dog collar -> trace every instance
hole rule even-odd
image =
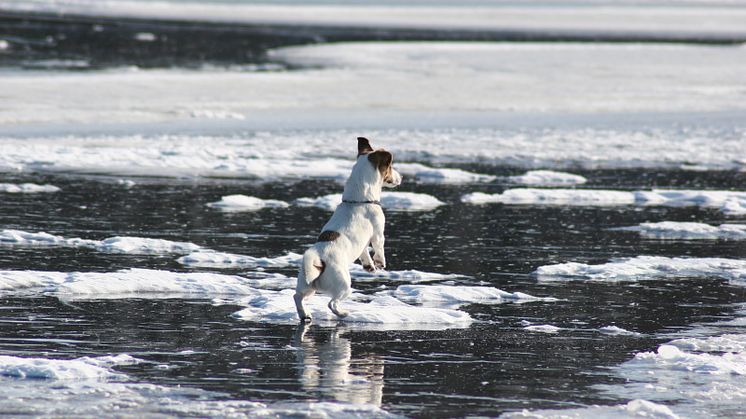
[[[341,202],[349,204],[372,204],[376,205],[381,206],[381,205],[380,201],[375,201],[371,200],[365,201],[358,201],[344,200]]]

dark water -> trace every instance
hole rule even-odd
[[[457,283],[485,284],[506,290],[559,298],[558,302],[467,306],[463,309],[479,321],[467,329],[436,331],[358,331],[341,324],[335,328],[266,325],[232,319],[239,306],[215,306],[209,301],[174,299],[134,299],[62,302],[52,297],[5,294],[0,303],[0,354],[62,358],[123,353],[154,362],[116,368],[138,381],[219,391],[227,399],[262,401],[316,400],[378,403],[388,411],[414,417],[493,416],[509,410],[624,403],[591,387],[620,381],[609,370],[638,352],[653,350],[668,338],[661,336],[693,324],[731,317],[738,302],[746,302],[746,290],[712,278],[642,282],[637,284],[538,283],[528,274],[541,265],[569,261],[601,263],[612,257],[650,255],[746,258],[746,245],[730,241],[700,242],[644,240],[631,233],[607,229],[663,220],[720,223],[726,220],[718,212],[693,208],[470,206],[458,203],[459,195],[476,190],[500,192],[506,185],[433,186],[408,183],[401,190],[432,194],[450,205],[425,213],[387,212],[387,257],[391,270],[411,269],[468,275]],[[293,207],[249,213],[223,214],[204,205],[234,193],[285,200],[340,191],[341,186],[333,182],[261,183],[239,180],[196,180],[140,179],[135,187],[126,190],[111,178],[45,174],[23,175],[2,174],[0,182],[53,183],[65,193],[0,195],[0,227],[95,239],[126,235],[188,241],[221,251],[260,256],[278,256],[288,251],[301,252],[314,238],[330,214],[324,210]],[[0,248],[0,270],[110,271],[132,267],[185,271],[172,257],[109,255],[81,249]],[[731,172],[648,172],[627,170],[584,172],[591,188],[642,188],[668,186],[728,189],[744,181],[744,174]],[[532,333],[523,329],[522,320],[566,328],[557,334]],[[638,336],[609,336],[598,333],[598,328],[610,325],[643,333]],[[496,174],[514,173],[515,169],[463,166],[467,169]],[[363,291],[393,284],[383,281],[354,285]],[[351,382],[338,377],[348,375],[364,379]],[[284,275],[295,276],[293,269],[279,269]],[[219,271],[242,274],[243,270]]]

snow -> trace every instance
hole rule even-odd
[[[742,353],[746,352],[746,335],[742,334],[723,334],[725,335],[703,338],[684,338],[673,340],[668,344],[678,348],[683,351],[734,353]]]
[[[397,163],[395,166],[398,172],[408,178],[411,177],[416,181],[421,183],[440,184],[458,184],[473,183],[490,182],[496,179],[496,176],[479,174],[473,173],[459,169],[445,168],[434,168],[416,163]]]
[[[507,177],[507,180],[513,183],[535,186],[566,186],[585,184],[588,180],[582,176],[569,173],[546,170],[533,170],[521,175]]]
[[[592,406],[584,408],[547,410],[536,410],[534,411],[524,410],[520,412],[512,412],[501,415],[500,418],[510,419],[517,418],[540,419],[582,419],[587,418],[610,419],[644,418],[663,419],[677,419],[681,418],[668,407],[664,405],[641,399],[635,399],[623,405],[609,406]]]
[[[400,285],[390,294],[400,300],[408,303],[439,307],[440,306],[455,308],[462,305],[474,303],[483,304],[497,304],[509,301],[514,302],[539,301],[557,301],[538,297],[519,292],[508,292],[492,287],[470,286],[430,285]]]
[[[107,356],[91,358],[85,357],[68,360],[62,360],[42,358],[29,358],[0,355],[0,376],[24,379],[69,380],[94,380],[121,379],[124,375],[113,372],[111,366],[136,364],[142,361],[125,354],[120,354],[115,356]]]
[[[381,196],[381,205],[385,210],[404,211],[429,211],[446,204],[431,195],[408,192],[383,192]],[[342,194],[332,194],[314,198],[303,197],[295,200],[293,204],[301,206],[313,206],[330,211],[333,211],[338,205],[342,203]]]
[[[60,188],[52,185],[44,184],[46,185],[41,185],[30,183],[17,184],[5,183],[0,183],[0,193],[51,193],[60,191]]]
[[[666,206],[673,207],[694,206],[704,208],[718,209],[729,214],[738,214],[740,203],[746,202],[746,192],[738,191],[708,190],[676,190],[660,189],[632,191],[623,191],[592,189],[550,189],[516,188],[507,190],[498,194],[472,193],[461,196],[461,201],[470,204],[482,204],[499,203],[513,205],[561,205],[584,206]]]
[[[340,306],[351,313],[345,319],[338,319],[327,307],[329,297],[317,295],[305,300],[306,307],[317,325],[330,325],[340,323],[350,326],[383,330],[422,329],[429,330],[467,327],[473,322],[469,314],[456,310],[412,306],[392,297],[382,296],[375,297],[369,302],[346,300]],[[297,324],[298,320],[296,309],[293,299],[294,290],[286,290],[271,294],[267,294],[244,301],[248,307],[233,314],[233,316],[241,320],[277,324]]]
[[[193,252],[201,248],[197,244],[185,242],[178,242],[161,239],[134,237],[112,237],[101,240],[93,240],[78,238],[67,238],[50,234],[45,232],[28,232],[19,230],[5,229],[0,232],[0,245],[7,246],[33,246],[86,248],[105,253],[124,254],[153,254],[157,255],[170,254],[181,254]]]
[[[289,204],[283,201],[271,199],[267,200],[250,196],[236,194],[234,195],[223,196],[220,201],[210,203],[206,204],[210,207],[219,209],[228,212],[257,211],[266,208],[287,208]]]
[[[721,354],[697,353],[686,352],[673,345],[665,344],[659,346],[656,352],[644,352],[636,354],[634,359],[628,362],[633,366],[640,368],[658,369],[684,371],[690,373],[717,375],[746,375],[746,352],[728,352]]]
[[[530,325],[532,326],[527,326],[522,329],[532,332],[546,333],[551,334],[558,333],[562,328],[552,325]]]
[[[642,237],[652,239],[675,240],[675,239],[686,240],[742,240],[746,239],[746,225],[740,224],[722,224],[718,226],[695,222],[684,222],[664,221],[655,223],[643,223],[637,226],[624,227],[613,229],[620,231],[629,231],[638,232]]]
[[[621,281],[640,281],[673,278],[697,278],[716,277],[728,280],[735,284],[746,284],[746,261],[733,259],[719,258],[688,258],[653,256],[639,256],[632,258],[619,258],[613,259],[606,263],[593,265],[573,262],[542,266],[536,269],[532,274],[538,281],[562,281],[581,280],[614,282]]]

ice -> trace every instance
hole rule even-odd
[[[193,298],[204,299],[222,295],[237,296],[247,296],[260,295],[263,291],[253,287],[253,280],[238,276],[209,273],[185,273],[146,269],[131,268],[114,272],[73,272],[14,270],[0,270],[0,290],[11,292],[23,291],[44,293],[66,299],[131,298],[160,298],[164,296],[178,296],[182,298]]]
[[[591,1],[529,3],[519,2],[503,2],[453,3],[433,1],[391,5],[371,3],[318,2],[266,3],[180,2],[172,0],[153,2],[146,1],[42,0],[34,1],[4,0],[1,5],[8,10],[114,18],[118,17],[195,22],[221,22],[225,23],[329,26],[450,30],[547,31],[558,34],[583,32],[642,35],[669,34],[696,34],[701,37],[744,33],[742,23],[746,16],[746,12],[736,2],[722,1],[714,5],[725,4],[730,7],[710,7],[712,2],[705,0],[671,0],[650,4],[628,1],[602,3]]]
[[[467,327],[473,322],[469,314],[456,310],[420,307],[408,305],[393,297],[381,296],[374,297],[370,302],[363,302],[347,300],[341,304],[342,309],[350,311],[349,316],[339,320],[327,307],[330,298],[317,295],[306,300],[305,304],[315,323],[326,325],[341,323],[351,326],[381,330],[418,329],[442,329]],[[285,290],[272,294],[266,294],[246,301],[247,308],[232,314],[238,319],[257,322],[279,324],[295,324],[299,321],[293,298],[294,290]]]
[[[543,266],[536,269],[532,274],[538,281],[561,281],[582,280],[615,282],[620,281],[639,281],[672,278],[697,278],[716,277],[728,280],[735,284],[746,284],[746,260],[741,260],[721,258],[676,258],[657,256],[638,256],[633,258],[615,258],[604,264],[594,265],[572,262]]]
[[[723,352],[742,353],[746,352],[746,335],[742,334],[723,334],[725,335],[703,338],[685,338],[673,340],[669,344],[686,351],[709,352]]]
[[[569,173],[546,170],[534,170],[518,176],[511,176],[507,178],[510,182],[520,184],[536,186],[563,186],[578,185],[586,183],[587,179],[582,176]]]
[[[472,193],[461,196],[461,201],[470,204],[482,204],[499,203],[513,205],[562,205],[607,207],[612,206],[664,206],[675,207],[692,206],[717,209],[733,215],[739,214],[738,209],[739,202],[746,202],[746,192],[736,191],[704,190],[674,190],[660,189],[632,191],[623,191],[592,189],[550,189],[516,188],[507,190],[499,194]]]
[[[632,231],[637,232],[643,237],[653,239],[676,240],[674,239],[687,240],[742,240],[746,239],[746,225],[740,224],[722,224],[718,226],[694,222],[684,222],[664,221],[655,223],[643,223],[638,226],[623,227],[614,229],[621,231]]]
[[[284,201],[269,199],[267,200],[250,196],[242,195],[235,195],[223,196],[220,201],[210,203],[206,204],[210,207],[219,209],[226,212],[257,211],[266,208],[286,208],[290,205]]]
[[[558,333],[562,328],[552,325],[530,325],[532,326],[527,326],[522,329],[532,332],[547,333],[551,334]]]
[[[252,268],[256,267],[269,268],[279,268],[291,266],[299,266],[303,255],[291,252],[285,255],[276,257],[258,257],[229,253],[220,252],[209,250],[201,250],[181,257],[177,261],[183,265],[196,267],[231,268]]]
[[[404,211],[429,211],[446,204],[431,195],[408,192],[383,192],[381,196],[381,205],[385,210]],[[333,211],[338,205],[342,203],[342,194],[331,194],[325,196],[314,198],[300,198],[294,201],[294,204],[301,206],[313,206],[330,211]]]
[[[70,360],[39,358],[29,358],[0,355],[0,376],[22,379],[73,380],[95,380],[120,379],[124,377],[122,374],[116,373],[110,368],[114,366],[135,364],[141,361],[126,354],[120,354],[115,356],[108,356],[91,358],[85,357]]]
[[[599,332],[609,335],[633,336],[637,336],[641,333],[631,331],[621,328],[617,326],[604,326],[599,329]]]
[[[458,169],[444,168],[434,168],[416,163],[397,163],[395,166],[400,173],[408,178],[410,177],[421,183],[446,184],[457,184],[472,183],[489,182],[495,180],[497,176],[479,174],[473,173]]]
[[[632,192],[601,190],[571,189],[545,189],[517,188],[507,190],[500,194],[487,194],[478,192],[464,195],[460,198],[462,202],[470,204],[481,204],[498,203],[516,205],[552,205],[593,206],[608,206],[633,205],[636,201],[635,196]]]
[[[86,248],[105,253],[124,254],[152,254],[156,255],[171,254],[183,254],[197,251],[201,247],[195,244],[186,242],[178,242],[161,239],[134,237],[112,237],[101,240],[93,240],[77,238],[67,238],[50,234],[45,232],[29,232],[18,230],[5,229],[0,232],[0,245],[11,246],[67,247]]]
[[[557,301],[551,298],[541,298],[519,292],[508,292],[492,287],[470,286],[430,285],[400,285],[390,294],[396,298],[407,303],[436,307],[442,307],[456,308],[462,305],[474,303],[483,304],[496,304],[509,301],[514,302],[541,301]]]
[[[384,280],[399,282],[416,283],[441,281],[466,278],[465,276],[457,274],[448,274],[429,272],[414,270],[390,271],[378,269],[373,272],[366,271],[361,265],[353,264],[350,268],[351,276],[357,281],[363,281],[361,282]]]
[[[524,410],[520,412],[512,412],[501,415],[500,418],[510,419],[517,418],[542,419],[589,419],[593,418],[600,419],[616,419],[639,418],[668,419],[677,419],[681,418],[668,407],[664,405],[641,399],[635,399],[623,405],[609,406],[592,406],[584,408],[548,410],[536,410],[534,411]]]
[[[656,352],[648,352],[638,353],[633,360],[629,361],[630,365],[639,368],[649,367],[649,369],[656,368],[705,374],[722,375],[732,374],[746,376],[746,352],[715,354],[703,353],[699,354],[686,352],[673,345],[666,344],[660,346]]]
[[[5,183],[0,183],[0,193],[51,193],[60,191],[60,188],[52,185],[44,184],[46,185],[41,185],[30,183],[17,184]]]

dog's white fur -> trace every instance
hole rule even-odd
[[[323,228],[320,240],[304,253],[294,297],[299,317],[302,322],[312,320],[303,304],[303,300],[320,291],[330,296],[329,309],[340,318],[349,314],[339,308],[339,303],[350,295],[351,289],[351,279],[348,266],[359,258],[366,270],[373,271],[377,268],[384,269],[386,265],[384,250],[384,230],[385,218],[380,203],[382,187],[396,187],[402,182],[402,176],[392,168],[393,155],[383,149],[373,150],[366,138],[358,137],[358,158],[344,187],[343,201]],[[372,258],[368,250],[368,245],[372,246],[374,254]]]

